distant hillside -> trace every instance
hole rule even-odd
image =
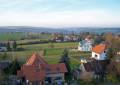
[[[51,33],[58,32],[66,33],[75,32],[77,33],[82,32],[90,32],[101,33],[106,32],[119,33],[120,35],[120,28],[96,28],[82,27],[74,28],[76,27],[66,28],[51,28],[37,27],[22,26],[2,26],[4,27],[0,27],[0,32],[47,32]]]
[[[49,33],[58,32],[63,32],[68,30],[60,29],[55,29],[49,28],[39,27],[35,27],[21,26],[9,26],[7,27],[0,27],[0,32],[51,32]]]

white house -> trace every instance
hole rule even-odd
[[[92,48],[92,58],[96,59],[97,60],[106,60],[107,56],[106,53],[107,55],[107,48],[105,44],[98,44],[100,45],[96,45],[96,46]]]
[[[78,49],[80,51],[91,51],[92,50],[93,40],[88,38],[86,38],[86,39],[79,42]]]

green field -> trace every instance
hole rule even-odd
[[[53,43],[40,44],[26,45],[22,45],[18,46],[21,47],[27,50],[39,50],[44,49],[51,48],[51,44],[52,44],[53,47],[52,48],[56,49],[57,48],[77,48],[78,42],[66,42],[64,43]]]
[[[0,33],[0,41],[6,41],[15,40],[19,40],[23,37],[25,37],[25,35],[26,34],[22,33],[17,32],[19,33],[13,33],[9,32],[11,33],[7,32],[9,33]]]
[[[52,35],[50,34],[45,34],[35,33],[31,33],[17,32],[8,32],[6,33],[0,33],[0,41],[6,41],[15,40],[19,43],[18,44],[22,42],[23,43],[28,42],[32,41],[30,42],[34,41],[47,40],[51,39]],[[24,39],[26,40],[21,40]]]
[[[8,59],[12,60],[16,58],[20,61],[20,62],[25,63],[25,62],[32,54],[36,52],[37,53],[41,54],[42,51],[42,55],[43,53],[45,59],[48,63],[53,64],[58,63],[63,52],[65,48],[68,48],[69,50],[69,55],[71,59],[71,66],[74,67],[78,66],[80,62],[80,58],[85,57],[87,58],[90,57],[91,53],[87,52],[88,53],[82,52],[71,50],[77,48],[78,42],[67,42],[65,43],[52,43],[52,47],[51,48],[51,43],[41,44],[25,45],[19,45],[18,48],[23,48],[24,50],[24,51],[8,52],[7,51],[7,55],[10,57]],[[0,52],[1,56],[5,53],[1,52],[1,54]]]

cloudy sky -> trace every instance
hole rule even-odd
[[[120,0],[0,0],[0,26],[35,26],[54,27],[89,27],[87,26],[94,27],[120,27]]]

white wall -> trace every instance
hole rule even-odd
[[[79,45],[78,47],[78,50],[81,51],[82,51],[82,49]]]
[[[92,53],[92,58],[96,59],[97,60],[105,60],[107,58],[106,53],[103,52],[100,54],[93,52]],[[94,56],[97,55],[97,57]]]
[[[78,50],[81,51],[91,51],[92,47],[92,45],[87,43],[81,46],[81,45],[78,46]]]

